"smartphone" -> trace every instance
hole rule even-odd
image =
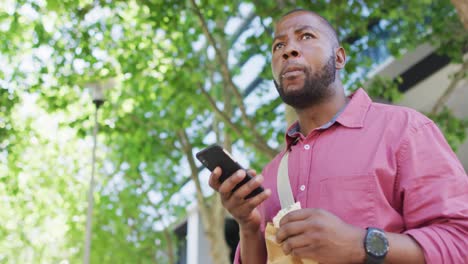
[[[202,150],[196,154],[197,159],[207,168],[212,172],[218,166],[222,168],[222,173],[219,179],[222,184],[225,180],[238,170],[241,169],[246,171],[246,177],[232,189],[233,192],[254,177],[248,173],[243,167],[232,158],[231,154],[219,145],[215,144],[208,147]],[[243,199],[248,199],[257,195],[264,191],[263,187],[259,186]]]

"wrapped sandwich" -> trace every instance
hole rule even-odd
[[[301,205],[298,201],[290,206],[279,211],[273,219],[273,223],[267,223],[265,234],[265,238],[268,255],[267,263],[270,264],[319,264],[315,261],[310,259],[303,259],[289,255],[285,255],[280,244],[276,242],[276,233],[279,227],[279,224],[282,218],[290,212],[296,210],[301,209]]]

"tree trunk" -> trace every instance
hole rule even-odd
[[[211,200],[205,200],[205,204],[203,206],[208,210],[203,210],[202,220],[205,234],[210,242],[210,252],[213,262],[216,263],[226,264],[230,263],[230,251],[225,239],[225,210],[222,204],[221,199],[219,194],[215,194]],[[232,150],[232,141],[228,131],[228,126],[224,123],[223,130],[219,129],[219,124],[223,122],[217,118],[215,118],[215,123],[216,129],[214,129],[216,133],[218,141],[222,140],[225,149],[231,152]],[[224,82],[223,89],[224,112],[229,115],[233,115],[232,92]],[[219,41],[222,50],[227,50],[223,41]],[[227,60],[227,54],[219,54],[226,60]]]
[[[168,229],[164,229],[164,232],[163,230],[167,243],[167,256],[168,254],[169,263],[174,264],[175,264],[174,248],[173,247],[172,235]]]
[[[198,211],[202,221],[204,232],[210,244],[210,252],[214,263],[219,264],[229,263],[229,251],[224,234],[224,229],[225,221],[224,223],[225,212],[218,194],[213,195],[210,199],[205,197],[203,193],[198,175],[198,169],[194,160],[193,153],[193,148],[191,143],[185,130],[181,128],[178,133],[183,150],[187,158],[191,172],[191,177],[195,185],[196,191],[196,196],[198,207]]]
[[[206,210],[200,210],[204,232],[210,244],[210,253],[214,264],[215,263],[226,264],[230,263],[230,251],[226,242],[225,233],[225,211],[222,205],[220,195],[216,194],[209,200],[205,200],[205,203],[202,205]],[[229,134],[224,131],[229,128],[226,123],[224,126],[224,130],[219,129],[219,124],[225,121],[218,117],[215,117],[213,130],[215,133],[218,142],[223,142],[223,147],[229,151],[232,151],[232,142]],[[232,109],[232,101],[231,90],[225,85],[223,85],[224,104],[225,106],[224,113],[231,115]]]
[[[464,28],[468,30],[468,1],[464,0],[451,0],[452,3],[455,7],[457,11],[459,17],[464,27]]]
[[[201,210],[200,213],[202,220],[205,234],[210,242],[210,252],[212,259],[213,263],[220,264],[229,264],[230,262],[229,255],[230,257],[230,251],[225,238],[225,212],[218,194],[215,194],[212,200],[209,201],[210,205],[204,204],[203,206],[207,207],[208,210]]]
[[[450,96],[457,87],[457,85],[460,81],[464,79],[468,71],[468,60],[466,60],[462,65],[460,69],[455,73],[448,87],[444,92],[441,97],[439,97],[432,109],[430,114],[436,114],[441,110],[448,100]]]

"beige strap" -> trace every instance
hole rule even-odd
[[[290,181],[288,173],[288,158],[289,150],[287,150],[284,154],[280,162],[278,170],[277,181],[277,189],[281,206],[281,208],[286,208],[295,203],[290,183]]]

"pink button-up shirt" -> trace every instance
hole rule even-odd
[[[286,141],[291,150],[288,163],[291,186],[295,200],[300,202],[303,208],[320,208],[329,211],[348,223],[362,228],[377,227],[389,232],[403,233],[411,236],[420,244],[424,252],[427,263],[468,263],[468,178],[461,164],[437,127],[431,120],[416,111],[402,107],[373,103],[364,90],[360,89],[352,95],[348,105],[330,126],[316,129],[305,137],[299,132],[297,123],[291,126],[286,136]],[[272,196],[259,207],[263,218],[262,231],[281,208],[277,191],[276,176],[282,153],[273,159],[264,169],[262,174],[265,178],[264,187],[272,190]],[[240,263],[238,246],[235,263]]]

